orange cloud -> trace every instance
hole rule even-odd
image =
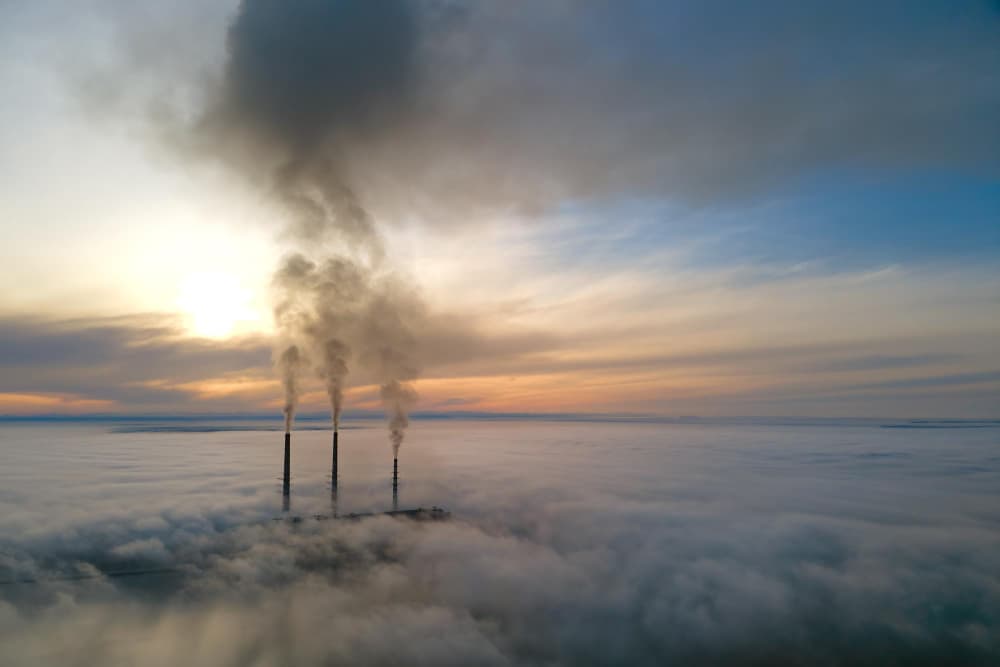
[[[672,397],[703,398],[714,394],[753,389],[759,382],[737,377],[720,378],[698,374],[666,374],[661,371],[642,370],[615,374],[580,372],[436,378],[423,378],[414,383],[420,397],[418,410],[447,410],[520,412],[629,411],[633,403],[652,398],[669,401]],[[370,385],[353,388],[347,392],[348,406],[353,409],[381,410],[377,387]],[[325,404],[325,395],[313,394],[303,398],[323,399]],[[303,407],[313,408],[309,400],[303,400]]]
[[[86,412],[112,409],[117,405],[113,400],[87,399],[65,394],[6,393],[0,393],[0,411],[9,414],[34,414],[48,412]]]
[[[265,379],[258,377],[242,377],[231,377],[213,378],[169,385],[170,388],[195,394],[197,398],[209,400],[230,397],[244,397],[248,399],[258,397],[273,395],[281,390],[277,379]]]

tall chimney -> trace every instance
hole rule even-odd
[[[393,511],[398,511],[398,458],[394,456],[393,463],[392,492],[393,500]]]
[[[288,511],[290,507],[290,432],[286,431],[284,437],[284,457],[283,480],[282,492],[283,498],[283,510]]]
[[[336,488],[338,484],[338,431],[335,429],[333,433],[332,450],[332,464],[331,473],[332,487]]]
[[[333,433],[332,452],[331,485],[331,505],[333,516],[336,517],[338,510],[337,506],[338,484],[338,431],[335,426]]]

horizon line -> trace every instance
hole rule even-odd
[[[588,421],[654,423],[679,423],[728,422],[735,423],[766,420],[797,423],[834,422],[902,422],[914,424],[1000,424],[1000,417],[957,418],[941,417],[909,417],[887,416],[879,417],[759,415],[670,415],[647,413],[615,412],[610,413],[584,412],[432,411],[415,411],[409,418],[416,420],[549,421]],[[277,423],[283,420],[280,414],[256,411],[236,412],[159,412],[137,413],[110,412],[92,413],[62,413],[0,414],[0,422],[61,422],[222,420],[245,421],[258,421],[273,420]],[[383,412],[355,410],[343,413],[342,420],[371,420],[384,418]],[[309,412],[296,415],[296,421],[313,422],[331,420],[328,412]]]

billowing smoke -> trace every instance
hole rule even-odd
[[[272,179],[276,169],[284,169],[283,201],[343,210],[359,199],[369,213],[422,213],[425,222],[467,225],[500,211],[506,214],[552,210],[569,201],[653,196],[700,205],[707,200],[726,202],[778,185],[802,171],[825,166],[947,165],[994,175],[999,135],[992,120],[999,103],[995,3],[979,2],[956,14],[944,2],[914,13],[907,2],[834,4],[817,0],[736,7],[721,2],[622,2],[470,3],[431,1],[244,1],[229,34],[229,62],[222,96],[203,123],[234,163]],[[775,68],[774,62],[801,62],[802,68]],[[834,68],[823,67],[831,53],[841,54]],[[354,218],[350,227],[364,226],[365,218]],[[306,224],[312,234],[327,227]]]
[[[416,392],[410,387],[396,380],[392,380],[381,387],[380,394],[388,415],[389,421],[390,436],[393,448],[394,457],[397,457],[404,437],[405,431],[409,424],[408,413],[410,407],[417,399]]]
[[[376,272],[345,256],[334,256],[317,263],[301,254],[293,254],[285,259],[273,278],[277,297],[276,318],[285,334],[303,341],[309,360],[324,383],[329,396],[334,424],[338,425],[343,403],[343,394],[353,350],[359,350],[359,359],[368,375],[381,386],[381,396],[387,412],[394,451],[398,451],[408,419],[408,411],[416,399],[416,393],[406,382],[416,377],[419,371],[416,361],[416,340],[412,333],[415,322],[422,321],[425,311],[417,295],[385,272]]]
[[[373,363],[389,416],[393,444],[397,450],[415,393],[400,383],[416,376],[409,339],[394,291],[378,288],[391,272],[375,220],[352,186],[350,149],[374,138],[407,108],[415,69],[416,23],[409,4],[400,0],[307,0],[291,3],[275,0],[244,0],[229,30],[226,73],[215,100],[197,127],[207,149],[255,182],[262,182],[290,216],[286,235],[300,249],[283,262],[274,279],[277,297],[275,314],[282,337],[303,341],[308,360],[324,383],[329,396],[334,426],[338,426],[354,343],[363,332],[363,359]],[[296,365],[290,368],[288,386],[294,387]]]
[[[415,73],[416,22],[408,2],[397,0],[300,0],[292,4],[281,0],[244,0],[228,32],[228,60],[221,98],[207,119],[217,132],[234,132],[240,141],[271,153],[271,158],[282,159],[289,167],[283,172],[286,182],[323,190],[325,195],[338,202],[343,179],[335,174],[336,153],[329,150],[331,144],[361,140],[402,110]]]
[[[285,348],[277,358],[278,369],[281,376],[284,393],[284,403],[283,410],[285,431],[290,433],[298,401],[299,393],[298,389],[299,383],[299,374],[302,363],[301,355],[297,346],[293,344]]]
[[[343,402],[343,389],[348,370],[347,361],[349,354],[349,348],[341,341],[335,338],[330,338],[325,341],[322,349],[321,370],[330,400],[333,423],[335,430],[339,425]]]
[[[387,414],[394,456],[398,455],[408,423],[408,411],[417,398],[415,391],[406,382],[416,377],[420,370],[415,362],[416,341],[406,321],[407,317],[414,319],[420,315],[418,301],[400,286],[389,283],[382,286],[368,305],[363,321],[362,333],[364,344],[362,360],[372,371],[380,385],[380,396]]]
[[[330,258],[321,266],[299,254],[293,254],[285,259],[274,276],[273,284],[276,298],[275,316],[280,328],[304,341],[310,362],[324,383],[329,397],[334,425],[338,425],[342,408],[343,394],[350,356],[350,346],[347,341],[351,336],[359,305],[367,291],[367,276],[351,261],[341,258]]]
[[[373,3],[365,0],[306,0],[290,3],[273,0],[244,0],[229,30],[226,73],[215,98],[197,127],[205,148],[254,181],[261,180],[290,214],[289,236],[312,250],[327,251],[334,247],[371,268],[381,263],[382,247],[373,217],[354,192],[348,148],[369,141],[405,112],[412,87],[416,26],[408,3],[396,0]]]

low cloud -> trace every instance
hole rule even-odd
[[[865,431],[864,443],[831,447],[829,428],[752,431],[761,437],[751,455],[712,431],[684,429],[680,440],[696,439],[706,447],[664,448],[657,438],[674,436],[647,428],[561,425],[565,438],[593,443],[595,428],[633,447],[627,455],[610,444],[564,461],[564,453],[538,454],[530,443],[546,431],[492,425],[496,436],[526,438],[512,450],[541,466],[561,464],[559,478],[522,470],[483,449],[491,475],[467,475],[463,468],[436,480],[458,514],[450,523],[422,524],[378,518],[357,522],[307,521],[296,525],[269,521],[275,497],[239,497],[233,480],[215,478],[180,449],[168,460],[191,470],[192,480],[170,477],[148,503],[115,510],[105,496],[93,496],[87,511],[69,509],[66,516],[38,517],[27,531],[13,532],[11,511],[4,513],[0,579],[40,582],[0,585],[0,637],[10,664],[325,664],[530,665],[989,664],[1000,655],[995,629],[1000,620],[1000,550],[988,493],[972,485],[965,468],[941,468],[892,436]],[[956,446],[969,462],[988,454],[966,439]],[[832,475],[844,485],[841,496],[816,493]],[[445,440],[480,436],[440,430],[428,436]],[[662,475],[642,473],[654,460],[673,467]],[[140,577],[106,578],[100,572],[145,571]],[[616,465],[614,486],[593,471]],[[930,474],[936,490],[929,493],[913,485]],[[152,475],[156,467],[131,466],[132,474]],[[237,451],[217,438],[220,453]],[[90,493],[81,486],[61,493]]]

